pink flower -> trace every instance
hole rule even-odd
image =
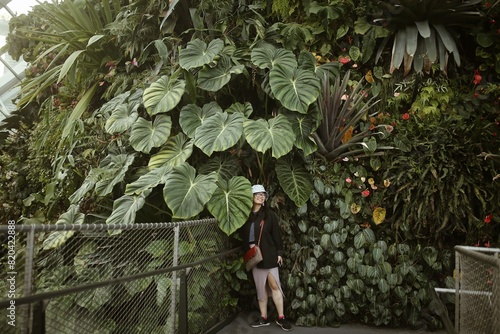
[[[370,191],[367,189],[365,189],[365,190],[361,192],[362,196],[364,197],[368,197],[370,195]]]
[[[348,183],[352,183],[352,179],[348,177],[348,179],[347,177],[345,181]]]

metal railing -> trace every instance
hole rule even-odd
[[[465,246],[455,246],[455,289],[435,288],[434,291],[441,293],[452,293],[455,297],[455,320],[454,329],[443,305],[440,303],[441,315],[448,333],[485,334],[500,334],[500,249],[494,248],[471,247]],[[437,294],[435,300],[439,301]]]
[[[215,218],[193,221],[170,223],[152,223],[148,224],[18,225],[13,222],[0,226],[0,237],[4,246],[0,254],[5,269],[0,273],[0,332],[17,334],[58,333],[207,333],[233,315],[230,283],[224,278],[225,259],[238,256],[239,247],[232,247],[230,239],[219,229]]]

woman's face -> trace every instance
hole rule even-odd
[[[254,203],[254,204],[258,204],[262,205],[265,202],[266,198],[266,193],[262,192],[260,193],[254,193],[253,199]]]

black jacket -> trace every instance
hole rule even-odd
[[[251,223],[255,222],[254,226],[255,232],[255,243],[257,244],[259,236],[261,223],[262,219],[264,219],[264,226],[260,243],[260,245],[263,257],[263,261],[257,265],[258,268],[267,269],[277,267],[278,256],[283,256],[281,233],[279,223],[279,219],[276,213],[266,207],[262,207],[256,214],[252,212],[246,222],[240,230],[240,234],[243,241],[243,248],[245,252],[249,249],[249,239]]]

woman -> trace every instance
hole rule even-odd
[[[270,325],[267,315],[267,307],[269,294],[271,296],[278,313],[278,318],[276,322],[283,330],[288,331],[292,330],[291,326],[284,316],[283,297],[279,276],[278,266],[283,264],[283,254],[278,215],[265,205],[268,195],[265,189],[262,185],[252,185],[253,201],[253,207],[248,219],[242,228],[241,233],[244,244],[244,252],[257,244],[262,226],[262,231],[260,243],[263,259],[257,266],[252,269],[252,273],[256,287],[259,307],[260,311],[260,318],[250,325],[252,327],[260,327]]]

